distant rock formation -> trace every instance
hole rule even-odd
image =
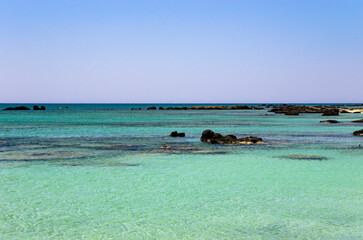
[[[46,110],[45,106],[38,107],[36,104],[34,107],[33,105],[33,110]]]
[[[2,110],[30,110],[30,108],[23,106],[19,106],[17,107],[9,107]]]
[[[185,137],[185,133],[179,133],[176,131],[172,131],[174,132],[170,132],[172,133],[168,136],[175,137]]]
[[[200,141],[205,142],[213,144],[251,144],[262,143],[262,138],[260,138],[252,136],[238,139],[236,136],[232,135],[228,135],[224,136],[219,133],[215,133],[214,131],[208,129],[203,132]]]
[[[274,106],[270,106],[273,107],[269,112],[279,113],[283,113],[287,115],[297,115],[300,113],[321,113],[339,115],[339,110],[338,108],[334,108],[331,106],[315,106],[295,105],[290,105],[282,104],[284,105]],[[325,115],[323,116],[327,116],[329,115]]]
[[[159,109],[160,110],[262,110],[266,108],[259,106],[250,106],[252,107],[245,105],[234,105],[232,106],[200,106],[182,107],[169,107],[165,108],[160,106]],[[150,107],[146,109],[148,110],[156,110],[157,108],[153,106],[154,107]],[[136,109],[131,109],[134,110],[138,110]]]

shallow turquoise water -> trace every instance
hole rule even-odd
[[[69,109],[57,109],[58,105],[47,105],[47,111],[0,111],[0,239],[363,239],[363,147],[363,137],[353,137],[351,132],[363,128],[363,124],[344,123],[340,124],[320,124],[320,120],[331,119],[346,121],[362,119],[363,114],[342,114],[337,117],[323,117],[319,114],[302,114],[298,116],[277,115],[263,111],[130,111],[131,105],[69,105]],[[253,146],[217,146],[199,142],[202,131],[208,128],[223,134],[234,134],[239,137],[253,135],[262,137],[267,143]],[[326,160],[294,160],[285,157],[294,154],[323,156]],[[186,138],[171,138],[167,135],[174,130],[186,132]],[[163,144],[175,147],[171,150],[159,149]]]

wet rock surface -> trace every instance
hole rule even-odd
[[[203,132],[200,141],[209,143],[214,144],[251,144],[262,143],[262,138],[251,136],[243,138],[238,138],[234,135],[229,135],[223,136],[223,135],[219,133],[215,133],[214,131],[208,129]]]

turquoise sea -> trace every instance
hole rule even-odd
[[[0,111],[0,239],[363,239],[363,146],[363,137],[352,136],[353,132],[363,128],[363,123],[347,123],[363,118],[363,114],[342,114],[336,117],[323,117],[319,114],[301,114],[297,116],[288,116],[271,113],[264,110],[166,111],[130,111],[131,108],[154,106],[179,106],[170,104],[137,105],[133,104],[41,104],[47,107],[47,111]],[[202,132],[207,129],[224,134],[234,134],[238,137],[254,135],[263,138],[265,144],[251,145],[210,145],[199,141]],[[320,156],[321,160],[291,158],[291,155],[309,155]],[[320,120],[334,119],[348,122],[337,124],[320,124]],[[168,136],[173,131],[185,132],[186,138],[172,138]],[[0,109],[16,105],[0,104]],[[160,149],[166,144],[172,149]],[[68,105],[68,109],[57,108]]]

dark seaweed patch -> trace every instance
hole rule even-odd
[[[327,160],[328,158],[323,156],[311,155],[301,155],[295,154],[293,155],[281,156],[278,158],[283,158],[295,160]]]

